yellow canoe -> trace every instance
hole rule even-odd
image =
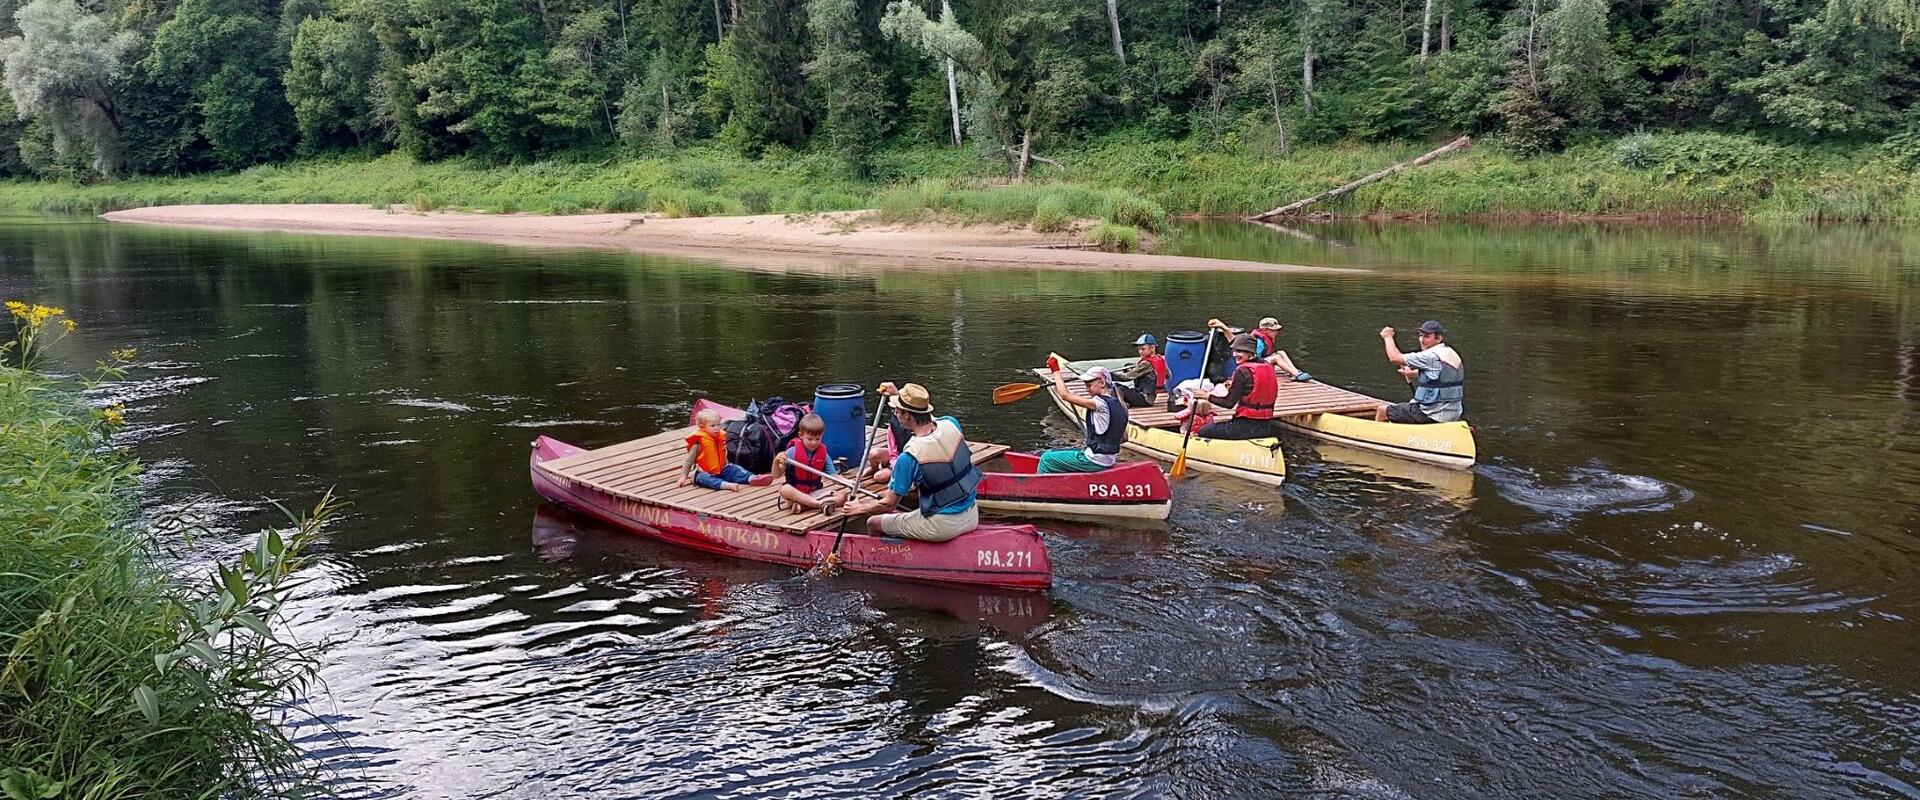
[[[1191,438],[1187,448],[1187,467],[1192,470],[1228,475],[1268,485],[1280,485],[1285,478],[1285,464],[1280,442],[1272,437],[1249,440],[1210,439],[1196,436]],[[1173,462],[1180,451],[1183,436],[1176,427],[1157,427],[1158,417],[1172,418],[1161,409],[1132,409],[1130,416],[1147,421],[1145,425],[1129,420],[1125,448],[1162,460]],[[1065,401],[1052,386],[1050,374],[1043,369],[1037,369],[1043,384],[1058,407],[1076,422],[1083,419],[1084,410]],[[1061,361],[1082,369],[1106,362],[1075,362],[1056,356]],[[1085,392],[1078,380],[1068,380],[1069,391]]]
[[[1384,401],[1317,381],[1299,384],[1283,382],[1276,406],[1276,422],[1290,430],[1349,447],[1457,469],[1470,469],[1478,456],[1471,427],[1464,421],[1417,425],[1374,421],[1372,407]],[[1134,363],[1134,358],[1118,358],[1070,362],[1062,360],[1078,371],[1098,365],[1118,369]],[[1287,408],[1316,409],[1313,413],[1286,414]],[[1158,427],[1152,419],[1145,424]]]

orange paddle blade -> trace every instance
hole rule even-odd
[[[1183,450],[1176,458],[1170,471],[1171,477],[1182,477],[1186,474],[1187,455]]]
[[[1001,385],[993,391],[993,404],[1006,404],[1021,400],[1029,396],[1043,387],[1039,384],[1023,383]]]

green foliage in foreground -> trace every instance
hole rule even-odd
[[[1299,199],[1422,153],[1429,144],[1300,146],[1283,158],[1245,149],[1116,134],[1059,156],[1062,166],[1041,166],[1028,183],[1006,185],[997,163],[949,148],[890,149],[873,154],[869,179],[849,178],[831,155],[773,152],[756,160],[713,147],[654,157],[568,158],[498,166],[463,159],[423,164],[398,155],[358,160],[318,160],[263,166],[230,175],[136,179],[93,183],[0,182],[0,208],[94,213],[123,208],[168,204],[329,202],[495,212],[655,212],[676,216],[811,212],[873,208],[891,222],[936,219],[1026,224],[1057,231],[1075,219],[1098,219],[1152,231],[1169,215],[1243,215]],[[1725,134],[1640,134],[1616,140],[1596,140],[1559,153],[1527,157],[1488,143],[1309,210],[1346,215],[1478,216],[1713,215],[1833,221],[1920,220],[1920,139],[1897,136],[1880,145],[1845,148],[1794,147]]]
[[[326,501],[304,521],[285,531],[267,531],[237,564],[217,566],[211,580],[196,589],[180,584],[156,566],[156,537],[136,521],[136,464],[106,443],[119,411],[88,409],[70,388],[37,373],[0,366],[0,797],[89,798],[252,797],[297,789],[299,756],[272,718],[312,677],[306,657],[277,638],[272,626],[291,571],[328,510]]]

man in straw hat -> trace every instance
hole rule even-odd
[[[947,541],[979,527],[975,491],[983,476],[972,462],[971,454],[958,422],[951,416],[935,417],[929,393],[919,384],[907,383],[888,399],[895,421],[911,432],[895,461],[884,497],[853,502],[845,508],[851,514],[875,514],[866,521],[870,532],[928,541]],[[882,510],[895,508],[908,493],[919,492],[919,510],[876,514]]]
[[[1125,440],[1128,415],[1127,407],[1115,397],[1115,378],[1106,367],[1095,366],[1076,376],[1087,386],[1088,396],[1080,396],[1068,390],[1064,373],[1057,365],[1053,375],[1054,391],[1066,402],[1084,410],[1082,430],[1085,447],[1050,450],[1042,453],[1037,468],[1038,473],[1077,473],[1098,472],[1113,466]]]

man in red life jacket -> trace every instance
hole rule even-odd
[[[1210,423],[1194,433],[1198,436],[1208,438],[1245,440],[1273,436],[1272,419],[1278,392],[1278,383],[1275,366],[1257,356],[1259,344],[1254,335],[1242,334],[1234,338],[1231,347],[1235,366],[1228,388],[1227,396],[1218,404],[1234,406],[1232,419]]]
[[[1137,408],[1151,406],[1157,393],[1168,388],[1169,369],[1164,356],[1157,354],[1157,340],[1151,333],[1140,335],[1134,342],[1140,361],[1112,373],[1116,379],[1115,387],[1118,396],[1126,406]]]

